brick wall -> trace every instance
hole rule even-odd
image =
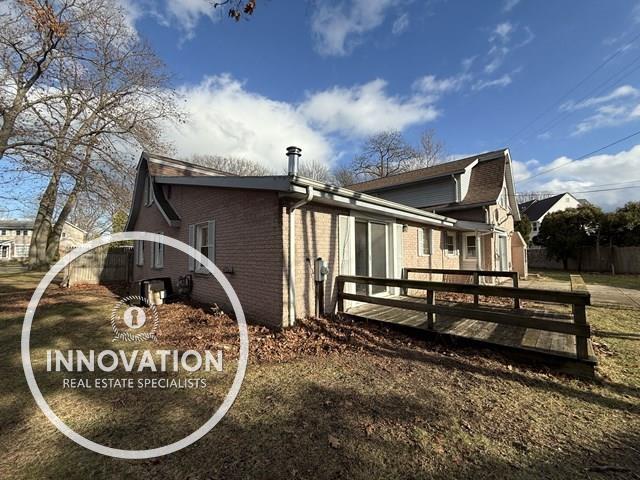
[[[248,321],[276,326],[282,326],[283,296],[283,273],[282,211],[277,194],[270,192],[172,185],[168,199],[182,219],[180,228],[170,228],[155,205],[142,208],[134,229],[153,233],[160,232],[188,243],[188,225],[215,220],[215,264],[222,269],[233,269],[233,273],[225,274],[237,293]],[[151,268],[152,256],[152,244],[146,244],[144,250],[145,260],[144,267],[134,266],[134,280],[157,277],[171,277],[175,287],[178,276],[191,274],[193,278],[193,299],[208,304],[215,303],[229,311],[230,304],[222,288],[212,276],[188,271],[188,256],[171,248],[166,248],[164,256],[164,268],[158,270]]]
[[[316,205],[306,205],[296,210],[295,217],[296,247],[295,251],[296,265],[296,313],[298,318],[315,315],[315,283],[312,269],[314,260],[318,257],[322,257],[329,270],[325,283],[324,297],[325,311],[331,313],[335,300],[335,278],[339,273],[339,246],[338,229],[339,215],[348,215],[349,211],[340,209]],[[283,314],[285,319],[288,319],[288,286],[287,282],[288,274],[288,226],[289,216],[285,213],[283,219],[283,239],[285,258],[283,275],[285,288]]]

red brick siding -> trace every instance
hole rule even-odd
[[[349,211],[318,205],[305,205],[297,210],[295,214],[296,224],[295,228],[296,236],[296,314],[298,318],[315,315],[315,284],[312,268],[314,260],[318,257],[322,257],[329,270],[325,283],[324,300],[326,312],[331,312],[335,301],[335,278],[339,272],[339,246],[338,229],[339,215],[348,215]],[[288,252],[288,222],[289,216],[285,215],[283,222],[283,238],[286,252]],[[285,292],[284,318],[288,318],[288,291]],[[285,289],[288,288],[286,281],[288,273],[288,257],[285,263]],[[307,262],[307,257],[311,263]]]
[[[278,326],[282,326],[283,292],[283,264],[282,219],[278,196],[275,192],[269,192],[172,185],[169,201],[182,219],[180,228],[170,228],[156,206],[143,207],[133,229],[151,232],[163,232],[188,244],[188,225],[215,220],[215,263],[220,268],[233,268],[233,274],[225,274],[238,295],[248,320]],[[145,244],[145,267],[134,267],[134,280],[155,277],[170,276],[175,286],[178,276],[190,273],[193,278],[193,299],[206,303],[216,303],[228,310],[230,304],[220,285],[212,276],[188,272],[188,259],[186,255],[171,248],[166,249],[164,257],[164,268],[157,270],[151,269],[152,253],[152,244]]]

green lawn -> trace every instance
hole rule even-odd
[[[0,401],[0,478],[110,478],[118,476],[168,478],[466,478],[585,478],[589,479],[640,478],[640,328],[637,310],[588,309],[600,362],[599,380],[590,382],[553,374],[544,369],[514,364],[493,353],[451,348],[358,324],[320,333],[301,327],[280,336],[252,328],[251,344],[270,341],[276,350],[279,342],[304,341],[306,346],[325,337],[344,348],[320,349],[313,355],[289,351],[284,361],[252,359],[238,400],[220,424],[200,441],[178,453],[149,461],[129,461],[106,458],[81,448],[59,433],[37,408],[27,388],[20,362],[20,332],[25,305],[38,276],[25,274],[19,278],[0,277],[0,375],[3,380]],[[126,393],[62,391],[56,383],[40,377],[46,397],[60,416],[89,438],[125,448],[155,446],[173,436],[183,435],[207,417],[229,383],[227,375],[209,388],[208,394],[137,395]],[[66,292],[53,289],[33,327],[34,363],[51,346],[91,345],[96,349],[110,344],[108,324],[103,321],[116,297],[104,289],[88,289]]]
[[[531,271],[530,274],[536,274],[553,280],[567,282],[571,281],[569,275],[579,273],[583,278],[587,284],[595,284],[623,288],[640,290],[640,275],[636,274],[620,274],[614,275],[603,273],[598,273],[576,272],[571,271],[567,272],[559,270],[540,270],[536,271]]]

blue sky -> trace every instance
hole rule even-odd
[[[400,129],[414,142],[424,129],[434,129],[451,155],[463,155],[509,146],[518,171],[518,190],[574,191],[611,209],[629,199],[640,200],[640,188],[588,193],[583,191],[640,184],[640,136],[546,174],[540,174],[640,129],[640,51],[640,7],[632,1],[547,1],[519,0],[472,1],[348,0],[307,1],[259,0],[252,20],[234,23],[213,10],[207,0],[122,0],[130,12],[131,21],[142,37],[148,39],[172,72],[190,119],[182,128],[167,127],[166,137],[175,143],[175,156],[208,153],[242,156],[283,168],[285,147],[293,143],[303,148],[303,158],[315,158],[332,164],[349,161],[364,137],[381,129]],[[614,57],[565,98],[560,98],[612,55]],[[527,129],[532,120],[547,110],[545,115]]]

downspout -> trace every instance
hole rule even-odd
[[[314,195],[314,191],[312,186],[307,187],[306,197],[297,202],[289,207],[289,255],[288,253],[289,263],[288,279],[289,287],[289,322],[288,326],[292,327],[295,323],[296,315],[295,298],[296,300],[295,285],[295,278],[296,274],[295,261],[295,253],[296,245],[295,240],[296,236],[295,223],[295,213],[298,208],[306,204],[312,200]]]
[[[289,224],[288,233],[289,237],[288,268],[288,327],[294,326],[296,317],[296,310],[295,301],[296,297],[295,282],[296,271],[295,264],[295,252],[296,246],[295,239],[296,235],[295,224],[295,213],[298,208],[306,204],[312,200],[314,195],[314,190],[312,186],[307,186],[305,198],[302,199],[290,206],[288,210],[289,216]],[[298,164],[301,153],[301,149],[293,146],[287,148],[287,156],[289,160],[288,173],[290,178],[295,178],[298,173]]]
[[[455,188],[455,201],[456,203],[459,202],[459,196],[460,198],[459,191],[459,184],[455,174],[452,174],[451,176],[454,182]]]

